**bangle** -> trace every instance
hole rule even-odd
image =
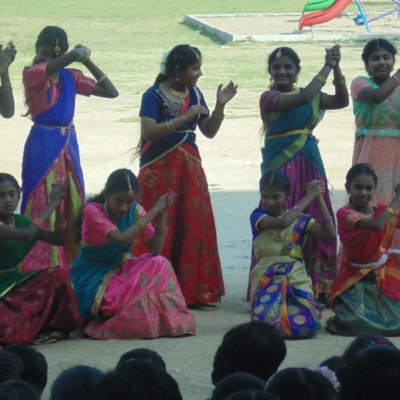
[[[332,82],[335,87],[345,85],[346,83],[346,78],[343,76],[341,79],[337,80],[334,79]]]
[[[213,111],[211,115],[211,119],[214,119],[215,121],[222,122],[224,119],[225,115],[223,113],[222,116],[218,116],[214,114],[216,113]]]
[[[400,197],[396,196],[393,198],[396,199],[400,201]]]
[[[384,210],[387,211],[392,217],[395,216],[397,214],[391,207],[388,207]]]
[[[168,120],[166,121],[165,122],[165,123],[167,127],[168,131],[170,134],[175,132],[175,128],[172,120]]]
[[[321,222],[322,224],[323,225],[328,223],[333,222],[333,218],[330,216],[322,218]]]
[[[102,82],[107,78],[107,74],[104,74],[102,77],[97,80],[96,85],[101,83]],[[86,58],[85,62],[87,60]],[[88,56],[87,58],[89,58]]]
[[[292,207],[292,210],[296,212],[299,217],[301,216],[302,212],[299,205],[294,205],[296,206]]]
[[[32,221],[32,223],[38,227],[39,231],[42,231],[45,227],[45,223],[41,218],[37,217],[35,217]]]
[[[334,68],[332,64],[333,63],[327,62],[323,65],[326,66],[327,66],[331,68],[332,70]]]
[[[88,52],[86,53],[88,54],[85,59],[81,60],[81,63],[83,63],[87,62],[90,58],[90,53]]]
[[[141,231],[143,231],[147,228],[150,223],[147,218],[146,216],[137,220],[136,222],[138,225]]]
[[[3,84],[0,86],[0,90],[4,92],[11,92],[12,90],[12,86],[10,82]]]
[[[326,79],[322,76],[318,74],[314,76],[313,79],[314,80],[315,80],[319,81],[322,85],[323,87],[326,83]]]
[[[400,81],[399,76],[398,78],[395,74],[390,78],[394,80],[397,86],[400,84]]]
[[[155,233],[158,237],[165,238],[167,237],[169,227],[168,229],[167,225],[166,227],[162,227],[158,226],[156,228],[156,233]]]
[[[65,231],[66,229],[66,221],[65,221],[61,224],[56,224],[55,222],[54,227],[54,231]]]

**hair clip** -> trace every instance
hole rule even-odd
[[[276,54],[276,58],[278,59],[282,57],[282,55],[281,48],[279,48]]]
[[[56,45],[53,50],[54,50],[54,53],[58,56],[61,51],[61,48],[59,46],[59,41],[57,37],[56,40]]]
[[[134,191],[132,189],[129,177],[129,175],[127,175],[128,187],[128,197],[133,198],[134,196]]]

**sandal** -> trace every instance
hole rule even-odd
[[[41,333],[33,340],[33,344],[38,345],[55,343],[61,340],[65,340],[69,337],[69,333],[67,333],[60,331],[48,331],[50,332],[45,332]]]

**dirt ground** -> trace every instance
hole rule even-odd
[[[233,326],[249,320],[249,305],[245,300],[250,259],[251,239],[248,219],[251,211],[258,205],[257,183],[260,175],[260,122],[257,109],[258,98],[264,88],[251,94],[254,107],[254,117],[236,117],[228,112],[228,116],[216,138],[210,141],[198,135],[198,142],[210,188],[218,232],[219,247],[226,286],[226,295],[215,312],[194,311],[197,323],[197,336],[181,338],[161,338],[153,340],[101,341],[84,339],[74,336],[70,339],[56,344],[38,347],[45,355],[49,363],[49,385],[43,397],[48,398],[50,384],[63,369],[78,364],[92,365],[106,371],[114,366],[121,354],[128,350],[139,347],[148,347],[159,352],[165,359],[168,371],[177,379],[185,400],[201,400],[209,397],[212,387],[210,376],[214,354],[225,332]],[[101,190],[109,173],[120,167],[128,167],[137,173],[138,167],[137,162],[131,162],[131,151],[139,136],[139,123],[123,122],[138,114],[138,109],[132,109],[132,94],[125,91],[115,100],[78,98],[75,122],[78,134],[87,193],[94,193]],[[315,131],[329,179],[333,202],[336,209],[345,203],[345,195],[343,191],[344,177],[351,164],[354,126],[351,106],[343,110],[327,112],[323,121]],[[2,131],[0,169],[20,177],[23,148],[31,123],[29,119],[20,117],[24,111],[22,89],[19,81],[19,72],[11,70],[15,90],[16,110],[14,118],[0,121]],[[341,353],[351,339],[328,335],[323,328],[314,339],[301,341],[287,341],[288,355],[282,366],[299,366],[312,367],[325,358]],[[360,57],[362,44],[343,43],[343,68],[348,81],[363,73]],[[321,54],[320,48],[316,49],[312,44],[296,44],[296,51],[308,60]],[[240,90],[238,95],[227,108],[234,107],[234,103],[244,100]],[[209,106],[213,106],[214,94],[205,93]],[[251,23],[254,33],[258,28],[256,17]],[[324,313],[324,320],[332,314],[329,310]],[[317,74],[319,65],[311,69]],[[149,74],[149,83],[153,78],[152,70]],[[332,86],[327,86],[326,91],[332,92]],[[400,345],[400,339],[394,339],[395,344]],[[237,30],[241,29],[238,23],[234,25]]]

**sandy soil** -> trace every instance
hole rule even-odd
[[[277,35],[277,34],[302,36],[303,40],[309,40],[314,35],[320,35],[333,36],[339,33],[343,35],[362,35],[367,33],[365,25],[356,26],[354,20],[357,14],[344,12],[340,16],[320,25],[314,25],[313,27],[305,26],[300,32],[299,27],[300,15],[293,14],[275,15],[241,16],[243,15],[220,18],[222,17],[200,17],[201,21],[209,24],[225,32],[237,35],[247,35],[250,39],[254,35]],[[395,34],[394,27],[398,28],[400,24],[396,13],[394,13],[370,23],[370,28],[372,33],[377,35],[382,34]]]
[[[122,353],[133,348],[148,347],[157,351],[165,358],[169,372],[178,380],[185,400],[200,400],[209,397],[212,386],[210,379],[213,357],[224,334],[232,326],[249,320],[249,304],[245,302],[251,248],[250,231],[248,219],[250,213],[258,203],[257,184],[260,173],[260,139],[259,134],[260,122],[255,111],[255,117],[236,118],[229,114],[216,138],[211,141],[200,136],[198,141],[209,183],[217,226],[220,252],[227,293],[216,312],[194,312],[197,322],[197,333],[196,337],[176,338],[160,338],[155,340],[99,341],[84,339],[74,336],[70,340],[37,348],[46,355],[50,366],[49,385],[64,368],[78,364],[88,364],[107,370],[113,367]],[[119,98],[113,101],[81,98],[77,100],[77,111],[75,121],[78,131],[82,162],[88,193],[101,191],[108,174],[118,167],[130,167],[134,172],[138,171],[137,162],[131,163],[131,153],[128,149],[137,143],[139,132],[138,123],[124,122],[139,112],[132,108],[132,94],[127,91],[121,93]],[[330,181],[333,201],[336,209],[344,203],[345,197],[343,190],[344,176],[351,163],[353,140],[353,120],[350,106],[344,110],[327,113],[315,133],[320,140],[320,147]],[[24,112],[21,86],[16,83],[16,113],[13,119],[0,121],[2,133],[2,156],[0,160],[0,169],[20,177],[23,147],[31,122],[19,116]],[[312,340],[287,342],[288,354],[283,366],[302,366],[311,367],[329,356],[341,353],[351,339],[331,336],[323,330]],[[344,49],[344,67],[348,81],[363,72],[360,63],[361,46],[351,44]],[[308,44],[298,44],[295,49],[309,59],[316,56],[317,51]],[[234,108],[236,103],[244,100],[240,92],[229,107]],[[255,109],[262,87],[259,92],[252,94]],[[206,93],[212,107],[214,95]],[[331,315],[331,311],[325,311],[324,319]],[[251,24],[256,30],[257,22],[256,18]],[[149,71],[149,83],[153,78],[153,72]],[[48,398],[48,387],[43,398]],[[317,72],[319,67],[315,66],[311,70]],[[395,343],[400,344],[400,339],[394,339]],[[322,51],[318,48],[318,60]]]

